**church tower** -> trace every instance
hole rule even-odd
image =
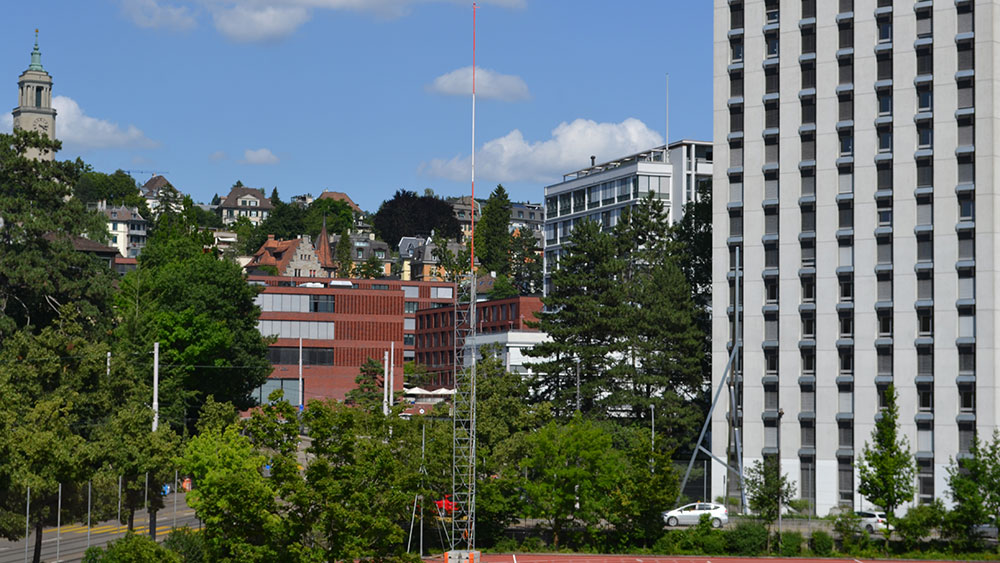
[[[13,111],[13,129],[31,130],[36,131],[50,138],[55,140],[55,122],[56,112],[52,105],[52,78],[43,68],[41,62],[41,53],[38,46],[38,30],[36,29],[35,43],[31,56],[31,62],[29,66],[20,76],[18,82],[18,106]],[[35,149],[31,149],[26,156],[33,158],[40,158],[51,161],[54,157],[53,151],[45,151],[42,155]]]

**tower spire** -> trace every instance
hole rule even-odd
[[[45,71],[41,63],[41,53],[39,49],[38,40],[38,30],[36,27],[35,32],[35,39],[34,48],[31,54],[31,62],[27,70],[38,71]]]

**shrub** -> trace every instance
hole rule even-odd
[[[802,549],[803,537],[801,533],[796,531],[785,531],[780,534],[780,555],[788,557],[791,557],[800,555]]]
[[[730,553],[739,555],[754,556],[761,554],[766,550],[767,538],[768,533],[765,526],[757,522],[747,521],[741,521],[737,525],[726,532],[727,547]]]
[[[932,529],[941,527],[946,510],[940,500],[936,499],[932,504],[923,504],[910,508],[904,517],[897,519],[895,523],[897,531],[903,541],[905,549],[911,550],[917,547],[921,541],[929,535]]]
[[[817,530],[811,533],[810,546],[814,554],[823,557],[827,557],[832,555],[834,542],[830,534],[822,530]]]
[[[186,526],[184,527],[175,529],[170,532],[165,540],[163,545],[168,549],[180,555],[181,559],[184,563],[202,563],[205,559],[205,554],[204,535]]]
[[[678,545],[682,532],[670,530],[665,532],[654,544],[652,548],[652,553],[657,554],[675,554],[678,549]]]
[[[106,550],[101,551],[94,548],[89,549],[85,555],[85,560],[89,563],[180,563],[181,559],[179,555],[170,551],[145,535],[139,535],[129,532],[123,537],[108,544]]]

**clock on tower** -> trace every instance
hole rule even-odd
[[[52,78],[44,69],[41,63],[41,54],[38,44],[38,31],[36,28],[34,49],[31,54],[31,62],[29,66],[20,76],[18,82],[18,105],[13,111],[13,123],[15,129],[35,131],[50,138],[55,138],[55,122],[56,112],[52,105]],[[54,156],[51,150],[41,153],[36,149],[29,149],[27,157],[51,160]]]

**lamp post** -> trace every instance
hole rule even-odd
[[[782,501],[783,489],[781,486],[782,479],[781,466],[781,424],[784,413],[783,408],[778,408],[777,433],[777,470],[778,492],[777,500],[778,504],[778,546],[780,554],[782,540]]]

